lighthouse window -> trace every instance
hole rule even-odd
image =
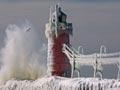
[[[59,16],[59,22],[62,22],[62,16]]]
[[[66,22],[66,16],[62,16],[62,22]]]
[[[53,22],[55,22],[55,19],[53,19]]]
[[[55,22],[55,16],[53,16],[53,22]]]

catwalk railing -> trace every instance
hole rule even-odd
[[[74,73],[72,72],[77,71],[78,73],[79,78],[80,76],[80,67],[85,66],[92,66],[94,70],[94,77],[100,76],[98,77],[102,78],[103,76],[103,71],[102,73],[103,69],[103,65],[112,65],[112,64],[117,66],[118,68],[118,73],[117,78],[120,78],[120,52],[112,53],[106,53],[106,48],[103,44],[100,49],[100,53],[96,53],[89,55],[85,55],[84,56],[82,47],[79,47],[77,52],[76,48],[75,50],[70,44],[69,46],[65,44],[63,44],[63,52],[66,54],[70,61],[71,67],[72,65],[72,71],[71,76],[72,78]],[[80,48],[82,53],[79,53],[79,52]]]

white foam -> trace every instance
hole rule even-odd
[[[3,49],[1,51],[1,63],[0,76],[0,80],[1,82],[5,82],[13,78],[26,79],[35,79],[42,76],[46,73],[46,54],[45,52],[47,51],[45,45],[42,46],[39,35],[36,32],[33,27],[27,24],[25,24],[20,27],[19,27],[16,25],[9,25],[7,29],[6,30],[6,34],[5,45]]]

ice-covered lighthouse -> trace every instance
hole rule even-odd
[[[69,36],[72,35],[72,23],[67,23],[66,18],[67,20],[67,16],[62,10],[61,12],[61,8],[58,4],[57,6],[56,4],[54,12],[53,12],[50,7],[50,16],[49,23],[46,24],[46,28],[45,33],[48,40],[48,52],[47,61],[48,71],[47,71],[49,75],[53,75],[60,76],[70,77],[71,73],[71,66],[69,60],[66,55],[62,52],[62,48],[63,46],[61,45],[65,44],[69,46],[70,44],[70,40]]]

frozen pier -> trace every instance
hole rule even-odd
[[[1,84],[0,86],[0,90],[120,90],[120,82],[119,80],[111,79],[107,79],[91,78],[67,78],[55,76],[50,76],[52,77],[45,77],[35,80],[11,80],[6,82],[6,84]]]

